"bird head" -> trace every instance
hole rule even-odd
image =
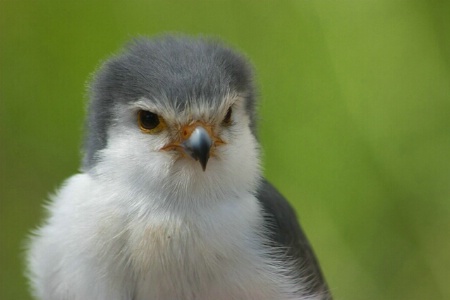
[[[172,189],[181,193],[195,187],[207,191],[235,188],[254,189],[259,179],[259,149],[255,134],[255,102],[251,68],[244,57],[214,40],[181,36],[166,36],[153,39],[137,39],[128,44],[123,51],[105,62],[96,74],[90,88],[90,100],[88,108],[87,131],[83,169],[106,180],[127,181],[130,185]]]

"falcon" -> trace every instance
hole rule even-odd
[[[209,38],[167,35],[150,39],[138,38],[129,43],[122,52],[106,61],[97,72],[90,86],[82,166],[80,172],[67,179],[48,204],[48,218],[30,239],[28,254],[28,275],[35,298],[45,300],[207,300],[243,300],[332,299],[309,242],[300,227],[295,214],[288,202],[262,175],[259,146],[256,129],[256,99],[252,68],[245,57],[216,40]]]

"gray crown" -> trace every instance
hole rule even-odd
[[[158,99],[158,105],[168,106],[176,112],[180,112],[201,99],[213,110],[218,108],[222,100],[230,90],[246,97],[246,110],[250,117],[252,133],[256,132],[255,92],[253,82],[251,67],[245,58],[216,40],[183,36],[163,36],[154,39],[139,38],[130,42],[122,53],[106,61],[96,74],[90,88],[90,100],[88,108],[87,127],[87,134],[85,140],[85,154],[83,164],[83,169],[90,169],[96,162],[96,153],[105,147],[107,142],[107,131],[113,119],[113,109],[117,104],[134,102],[143,97],[151,100]],[[163,98],[165,103],[160,103]]]

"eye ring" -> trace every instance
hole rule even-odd
[[[163,119],[158,115],[152,112],[145,110],[139,110],[137,114],[138,124],[140,129],[145,133],[157,133],[161,131],[165,126],[165,123]]]
[[[228,110],[222,122],[223,125],[230,125],[231,123],[232,112],[232,108],[231,105],[228,109]]]

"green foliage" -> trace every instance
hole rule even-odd
[[[23,248],[26,235],[42,218],[42,205],[48,194],[67,177],[76,172],[79,164],[86,81],[99,63],[136,34],[153,35],[170,31],[218,36],[246,53],[255,65],[261,93],[260,139],[263,143],[265,174],[294,204],[318,256],[336,299],[450,299],[450,287],[450,125],[450,6],[448,1],[356,1],[149,1],[61,1],[1,0],[0,8],[0,299],[29,299],[24,277]]]

